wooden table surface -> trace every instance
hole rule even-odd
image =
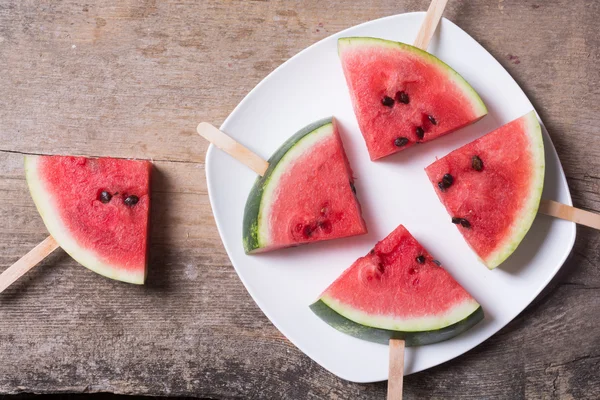
[[[157,166],[154,179],[151,262],[147,286],[139,287],[105,279],[80,266],[60,250],[0,296],[0,394],[23,392],[108,392],[161,395],[189,395],[212,398],[305,399],[384,399],[386,384],[355,384],[338,379],[305,356],[280,334],[252,301],[234,271],[220,241],[209,206],[203,161],[207,145],[195,132],[196,123],[203,120],[219,125],[248,91],[277,66],[312,43],[355,24],[393,14],[427,9],[429,0],[331,1],[133,1],[56,1],[0,0],[0,271],[7,267],[48,235],[25,186],[22,154],[67,154],[151,158]],[[451,0],[444,15],[468,32],[499,60],[526,92],[546,124],[563,164],[576,206],[600,212],[600,33],[598,29],[600,2],[592,0]],[[542,297],[491,339],[454,361],[405,378],[406,398],[437,398],[573,399],[600,398],[600,233],[581,227],[572,256]]]

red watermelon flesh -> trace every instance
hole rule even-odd
[[[249,196],[244,217],[244,244],[246,252],[251,253],[261,252],[308,243],[362,234],[367,232],[366,226],[361,214],[361,208],[355,195],[354,180],[335,120],[327,119],[310,125],[299,132],[287,141],[269,160],[269,168],[263,177],[258,178]]]
[[[33,156],[26,159],[27,178],[32,196],[48,230],[62,248],[81,264],[107,277],[133,283],[143,284],[146,274],[148,235],[148,223],[150,204],[150,162],[107,158],[92,158],[61,156]]]
[[[481,307],[447,271],[443,269],[409,232],[404,226],[400,225],[384,239],[376,244],[374,248],[365,256],[360,258],[322,293],[320,300],[342,316],[359,324],[381,329],[410,332],[418,332],[442,329],[463,320]]]
[[[372,38],[341,38],[338,42],[338,49],[353,105],[360,129],[366,142],[371,159],[375,160],[407,148],[415,144],[429,141],[477,121],[487,113],[487,109],[475,91],[464,79],[448,66],[434,56],[415,47],[401,43]]]
[[[274,194],[276,201],[272,204],[270,224],[271,237],[274,242],[286,245],[302,242],[312,242],[322,240],[331,236],[337,236],[344,232],[344,236],[366,233],[366,229],[361,216],[361,211],[350,185],[353,180],[352,173],[342,146],[341,139],[336,132],[313,146],[310,150],[303,153],[280,178],[278,186]],[[323,200],[315,201],[316,197]]]
[[[529,229],[537,212],[543,187],[544,171],[544,151],[540,125],[533,111],[454,151],[427,167],[426,172],[435,189],[438,196],[467,242],[485,264],[490,268],[494,268],[502,262],[514,251]],[[450,175],[452,183],[448,185],[448,179],[444,180],[445,175]]]

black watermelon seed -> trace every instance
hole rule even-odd
[[[109,192],[105,191],[102,191],[99,196],[99,200],[104,204],[109,203],[112,197],[112,196]]]
[[[374,254],[375,252],[374,248],[373,250],[372,248],[369,253],[370,254]]]
[[[464,218],[456,217],[452,217],[452,223],[457,225],[459,224],[463,227],[468,229],[471,228],[471,225],[469,221]]]
[[[354,182],[350,182],[350,186],[353,193],[356,195],[356,189],[353,183]]]
[[[452,175],[447,173],[443,176],[442,181],[447,188],[451,186],[453,184],[454,180],[453,176]]]
[[[446,192],[444,191],[447,189],[453,184],[454,180],[453,176],[450,174],[445,174],[440,182],[438,182],[438,186],[442,192]]]
[[[436,120],[432,115],[428,115],[428,118],[430,122],[434,125],[437,125],[437,121]]]
[[[409,97],[406,92],[402,91],[400,91],[396,93],[396,100],[401,103],[406,104],[410,103],[409,102]]]
[[[129,206],[132,206],[138,203],[139,199],[137,196],[133,195],[130,195],[125,198],[124,203]]]
[[[392,107],[394,104],[394,99],[388,96],[384,96],[382,100],[382,105],[386,106],[387,107]]]
[[[415,131],[416,134],[418,138],[422,140],[424,137],[424,133],[425,133],[422,127],[417,127]]]
[[[408,142],[409,141],[408,138],[404,137],[399,137],[394,140],[394,145],[398,147],[402,147],[406,145]]]
[[[434,259],[434,260],[431,261],[438,266],[441,266],[441,262],[439,261]]]
[[[416,257],[416,261],[420,264],[424,264],[425,262],[425,257],[422,255],[420,255]]]
[[[483,168],[483,163],[481,159],[476,155],[472,157],[472,168],[477,171],[481,171]]]

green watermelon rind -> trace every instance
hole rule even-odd
[[[383,315],[372,315],[354,307],[339,301],[335,298],[324,293],[319,300],[322,301],[339,314],[359,324],[377,328],[398,331],[427,331],[440,329],[458,322],[465,318],[481,306],[472,298],[464,299],[461,303],[457,304],[442,314],[408,318],[391,317]]]
[[[143,273],[132,273],[119,267],[102,262],[97,255],[91,251],[80,246],[65,227],[64,223],[60,220],[58,211],[52,201],[52,196],[46,189],[42,179],[38,176],[38,164],[39,156],[25,156],[25,174],[31,196],[42,219],[48,231],[64,251],[68,253],[72,258],[85,267],[101,275],[112,279],[134,284],[144,285],[146,274],[146,267]]]
[[[361,45],[369,47],[376,46],[380,46],[409,52],[422,59],[426,64],[438,66],[457,86],[461,88],[463,92],[471,102],[474,112],[480,119],[488,113],[487,108],[478,94],[470,84],[457,72],[438,58],[429,53],[414,46],[399,42],[377,38],[367,37],[345,37],[338,39],[338,55],[342,55],[343,52],[350,48],[354,48]]]
[[[520,212],[514,219],[516,223],[512,228],[510,234],[506,235],[507,239],[505,244],[498,246],[498,249],[491,253],[486,258],[481,260],[489,269],[494,269],[507,259],[516,249],[530,229],[537,214],[543,190],[545,170],[545,156],[543,140],[541,128],[535,111],[532,111],[522,117],[526,121],[527,125],[525,130],[530,140],[530,150],[533,162],[532,169],[532,181],[530,185],[530,194]]]
[[[245,252],[249,254],[259,252],[270,244],[267,236],[268,226],[264,226],[269,222],[263,220],[265,204],[269,202],[274,188],[272,184],[286,169],[286,167],[309,148],[318,142],[319,133],[328,134],[328,130],[333,129],[333,118],[329,117],[315,122],[303,128],[283,143],[269,159],[269,167],[263,176],[257,178],[249,194],[245,208],[243,222],[243,244]]]
[[[346,317],[330,307],[323,298],[309,306],[312,311],[325,322],[337,330],[360,339],[383,344],[388,344],[390,339],[403,339],[407,346],[418,346],[436,343],[448,340],[468,330],[484,319],[484,313],[482,308],[477,304],[476,308],[461,319],[450,325],[441,325],[436,329],[405,331],[379,328],[356,322]]]

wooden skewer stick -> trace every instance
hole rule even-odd
[[[432,0],[428,9],[424,20],[421,26],[414,44],[414,46],[426,51],[440,20],[448,0]]]
[[[600,230],[600,214],[598,214],[563,204],[555,201],[542,199],[539,208],[538,212],[547,215],[570,221],[596,229]]]
[[[197,131],[201,136],[245,165],[260,175],[263,176],[269,165],[269,163],[256,154],[227,135],[212,125],[206,122],[202,122],[197,127]]]
[[[389,344],[389,372],[388,377],[387,400],[402,400],[403,390],[404,357],[405,341],[398,339],[390,339]]]
[[[15,263],[4,271],[0,276],[0,294],[8,287],[27,272],[35,266],[47,256],[59,247],[58,244],[52,236],[48,236],[48,237]]]

